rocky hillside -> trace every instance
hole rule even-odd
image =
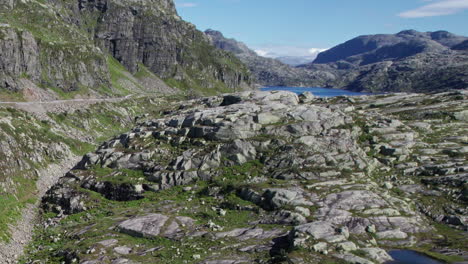
[[[301,87],[310,86],[320,86],[322,87],[326,85],[325,81],[334,76],[327,73],[319,71],[310,71],[306,69],[294,67],[275,59],[259,56],[252,50],[247,47],[244,43],[231,39],[225,38],[221,32],[213,30],[208,30],[204,33],[210,38],[211,44],[219,49],[234,53],[241,61],[247,65],[259,85],[264,86],[297,86]]]
[[[14,257],[22,254],[23,248],[32,236],[34,225],[37,221],[37,203],[44,194],[54,183],[77,163],[83,154],[95,149],[96,142],[101,142],[119,131],[123,132],[131,128],[134,124],[135,118],[143,113],[157,115],[158,104],[164,102],[160,98],[158,103],[146,98],[130,98],[128,99],[108,99],[97,101],[77,101],[13,104],[0,104],[0,239],[0,263],[6,263],[7,259],[13,263]]]
[[[327,85],[337,88],[344,88],[356,91],[370,91],[377,92],[400,91],[426,92],[433,91],[441,91],[449,89],[463,89],[468,87],[468,54],[464,51],[468,38],[455,35],[445,31],[429,32],[424,33],[411,30],[407,30],[394,35],[377,35],[361,36],[346,42],[319,54],[314,62],[299,67],[317,71],[326,71],[333,77],[328,80]]]
[[[0,65],[0,94],[2,98],[19,100],[81,96],[86,97],[117,95],[140,92],[171,91],[159,78],[171,86],[185,90],[191,89],[193,93],[213,93],[217,91],[230,91],[247,87],[250,81],[248,71],[239,60],[230,54],[213,48],[203,33],[196,30],[194,26],[182,20],[177,14],[172,0],[113,0],[93,1],[73,0],[59,1],[53,0],[35,1],[0,0],[0,48],[1,52]]]
[[[385,249],[398,247],[419,250],[440,259],[453,262],[467,260],[467,143],[468,93],[463,91],[438,94],[399,94],[348,98],[318,99],[309,94],[300,96],[285,92],[253,92],[165,104],[160,117],[149,115],[130,131],[106,141],[94,152],[86,154],[80,162],[47,192],[43,200],[44,220],[23,261],[31,263],[314,263],[382,263],[391,259]]]

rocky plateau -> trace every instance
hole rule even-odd
[[[84,155],[80,162],[47,191],[42,200],[43,220],[22,261],[29,263],[286,263],[384,263],[392,259],[386,249],[406,248],[420,251],[445,261],[462,263],[467,261],[467,133],[468,93],[463,90],[436,94],[396,94],[353,97],[317,98],[308,92],[300,96],[286,92],[249,92],[166,103],[157,117],[147,115],[131,130],[102,143],[97,150]]]

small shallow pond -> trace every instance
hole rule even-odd
[[[353,92],[345,90],[337,89],[322,88],[314,87],[278,87],[274,86],[276,87],[265,87],[260,89],[263,91],[270,91],[281,90],[294,92],[298,94],[300,94],[306,91],[308,91],[314,94],[315,96],[320,97],[330,97],[341,96],[345,95],[346,96],[350,96],[369,95],[369,93],[365,93]]]
[[[441,262],[437,260],[431,258],[427,256],[411,250],[391,250],[387,253],[396,261],[387,262],[386,264],[444,264],[444,262]]]

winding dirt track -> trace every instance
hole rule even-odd
[[[38,105],[59,104],[65,104],[77,102],[88,103],[110,102],[115,102],[127,99],[133,96],[134,95],[128,95],[124,97],[113,98],[93,99],[77,99],[63,100],[43,101],[20,102],[1,102],[0,100],[0,105],[16,105],[20,106],[25,105]]]
[[[85,108],[89,106],[97,103],[110,102],[119,102],[135,96],[133,95],[128,95],[124,97],[111,98],[93,99],[76,99],[64,100],[42,101],[16,102],[0,102],[0,107],[11,107],[19,109],[30,113],[42,120],[48,120],[50,119],[47,113],[59,113],[81,109]]]

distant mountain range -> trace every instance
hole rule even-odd
[[[413,30],[406,30],[394,35],[376,35],[360,36],[319,54],[314,62],[299,67],[315,71],[326,71],[335,77],[327,83],[330,86],[358,91],[406,91],[423,92],[468,88],[468,66],[467,37],[459,36],[445,31],[429,32],[420,32]]]
[[[468,87],[468,37],[459,36],[446,31],[426,32],[420,32],[413,30],[407,30],[394,34],[384,34],[360,36],[323,52],[312,62],[293,67],[286,65],[278,60],[260,57],[244,44],[231,39],[224,38],[220,32],[210,30],[205,33],[211,38],[212,44],[219,48],[229,50],[225,48],[229,46],[239,59],[246,64],[261,85],[308,86],[314,86],[340,88],[356,91],[371,91],[375,92],[394,91],[410,91],[417,92],[440,91],[450,89],[460,89]]]
[[[245,64],[246,64],[256,79],[258,84],[264,86],[321,86],[325,84],[322,80],[326,80],[331,76],[326,76],[327,74],[320,71],[311,71],[305,68],[297,68],[287,64],[278,59],[268,58],[257,55],[257,53],[246,46],[245,44],[234,39],[228,39],[219,31],[209,29],[204,32],[209,38],[213,46],[223,50],[231,52]]]
[[[313,62],[316,57],[314,56],[283,56],[274,58],[286,64],[293,66],[297,66]]]

